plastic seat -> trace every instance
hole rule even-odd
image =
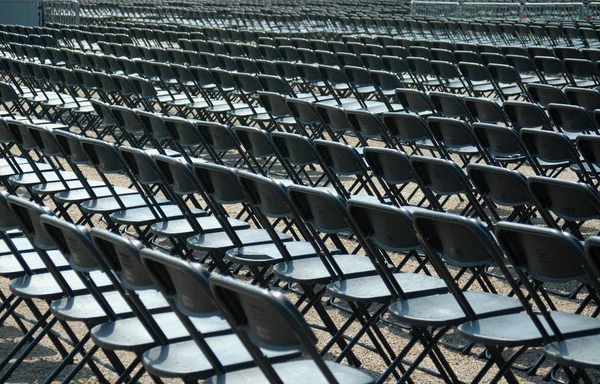
[[[153,348],[143,353],[142,364],[151,375],[192,380],[206,379],[216,375],[254,366],[251,355],[237,336],[233,334],[217,335],[208,337],[193,324],[202,318],[213,317],[219,318],[213,297],[208,285],[209,273],[203,268],[145,248],[142,252],[142,262],[155,283],[168,301],[171,308],[187,330],[192,340],[169,344]],[[266,348],[261,350],[267,358],[276,361],[286,361],[299,355],[298,349],[294,348],[284,351],[276,351]],[[181,305],[181,297],[192,294],[193,299]]]
[[[516,101],[505,101],[503,104],[504,111],[510,120],[513,126],[518,130],[525,128],[534,128],[546,130],[552,130],[552,124],[545,112],[538,104]]]
[[[368,375],[351,368],[336,364],[324,362],[315,347],[316,338],[298,311],[282,296],[254,288],[239,282],[218,277],[211,277],[210,286],[219,307],[244,343],[253,354],[257,367],[252,369],[216,377],[204,383],[217,383],[223,380],[230,382],[242,382],[248,380],[259,383],[266,383],[275,381],[284,382],[301,382],[308,379],[312,382],[324,382],[372,383],[373,379]],[[272,330],[279,329],[276,335],[258,334],[253,326],[247,328],[246,324],[264,324],[264,317],[251,312],[247,310],[247,321],[239,321],[232,315],[240,308],[232,306],[228,298],[235,296],[244,309],[244,303],[251,302],[276,316],[269,318]],[[284,346],[285,350],[290,350],[289,343],[290,336],[295,341],[294,346],[299,346],[303,349],[310,359],[291,362],[274,364],[263,357],[257,348],[278,345]]]
[[[516,285],[514,278],[510,277],[506,264],[513,265],[518,278],[525,287],[528,295],[534,299],[539,311],[533,312],[530,308],[530,302],[522,293],[518,296],[524,308],[529,308],[527,312],[474,321],[461,325],[458,329],[461,334],[469,339],[487,346],[502,347],[508,346],[517,347],[516,353],[521,354],[529,348],[542,346],[557,340],[564,340],[574,337],[598,333],[600,322],[592,318],[553,310],[541,299],[540,286],[548,282],[560,283],[577,282],[589,279],[586,271],[583,245],[571,235],[552,229],[512,223],[498,223],[495,232],[499,242],[506,253],[506,259],[498,258],[497,261],[511,287]],[[511,369],[512,361],[497,360],[496,364],[505,372]],[[538,286],[534,289],[530,280],[524,275],[525,270],[535,276]],[[546,262],[538,263],[540,252],[543,252]]]
[[[473,97],[465,97],[464,101],[474,121],[483,123],[496,124],[500,123],[509,126],[507,117],[499,104],[493,100]]]
[[[559,131],[562,132],[573,140],[580,134],[599,134],[599,128],[591,113],[586,109],[580,106],[559,104],[548,104],[547,109],[549,114]]]
[[[450,273],[449,265],[462,268],[479,265],[488,265],[494,262],[493,253],[501,254],[485,224],[479,221],[471,220],[457,215],[423,210],[413,213],[414,226],[431,261],[440,272],[451,293],[400,301],[391,305],[389,309],[391,315],[394,319],[411,325],[416,332],[415,338],[423,344],[424,349],[403,375],[402,381],[409,377],[427,355],[434,356],[439,359],[445,359],[441,351],[435,348],[437,340],[452,327],[458,326],[465,322],[469,324],[477,319],[482,320],[520,312],[522,308],[519,300],[487,292],[463,292]],[[418,336],[422,329],[429,326],[439,327],[435,337],[431,339],[423,339]],[[454,380],[459,380],[446,360],[446,373]],[[405,355],[404,351],[393,361],[396,365]],[[389,367],[383,377],[391,373]],[[510,381],[510,372],[507,377]]]
[[[491,211],[496,221],[502,220],[529,223],[532,216],[536,208],[527,184],[527,178],[517,171],[495,166],[474,163],[467,166],[468,174],[470,179],[480,196],[487,200],[486,206]],[[494,208],[494,204],[511,209],[508,215],[501,215],[500,210]]]
[[[555,86],[546,84],[528,83],[527,86],[527,91],[529,95],[530,100],[540,105],[545,108],[548,104],[553,103],[564,104],[568,104],[570,101],[563,91],[559,88]]]

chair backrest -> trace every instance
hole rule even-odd
[[[502,206],[519,207],[532,204],[532,200],[527,183],[527,179],[524,175],[517,171],[495,166],[472,163],[467,166],[469,178],[480,194],[494,203]]]
[[[566,221],[573,221],[577,222],[592,219],[600,219],[600,198],[596,189],[587,184],[565,180],[539,176],[532,176],[528,178],[529,188],[534,199],[539,208],[545,210],[550,211],[560,218]]]
[[[545,108],[548,104],[553,103],[565,104],[569,103],[569,100],[563,91],[558,87],[551,85],[547,84],[531,83],[527,83],[527,90],[531,100]]]
[[[568,100],[561,102],[556,102],[562,104],[566,104],[569,102],[572,104],[580,106],[586,109],[591,112],[595,111],[596,109],[600,109],[600,91],[593,89],[589,89],[574,87],[567,87],[565,90],[565,95]]]
[[[215,300],[220,310],[252,355],[255,361],[270,382],[282,382],[273,367],[267,360],[259,348],[276,349],[282,351],[304,350],[315,363],[327,382],[336,383],[338,382],[320,356],[316,347],[317,339],[303,317],[293,305],[280,293],[262,289],[236,281],[230,277],[212,276],[209,282]]]
[[[429,139],[433,139],[427,127],[425,120],[421,117],[415,114],[411,114],[399,112],[386,112],[381,117],[384,124],[392,136],[397,137],[401,141],[409,143]]]
[[[580,106],[575,105],[553,104],[548,104],[547,109],[549,114],[559,130],[571,134],[587,133],[588,134],[599,134],[599,128],[590,111]]]
[[[406,111],[419,114],[422,113],[427,113],[431,114],[436,112],[435,106],[433,104],[427,94],[418,90],[406,88],[407,89],[396,89],[396,96]]]
[[[432,116],[427,119],[427,124],[430,130],[438,142],[451,150],[460,150],[467,147],[476,148],[480,155],[484,156],[485,161],[488,161],[481,149],[473,133],[471,126],[464,121],[450,118],[442,117]]]
[[[413,155],[410,159],[414,174],[424,187],[429,189],[435,193],[441,195],[450,195],[466,191],[469,187],[469,183],[461,169],[457,164],[450,160],[441,159],[430,157]]]
[[[519,129],[526,128],[541,128],[547,130],[552,130],[552,125],[545,112],[538,104],[516,101],[505,101],[503,105],[503,109],[515,128]]]
[[[374,175],[389,184],[396,185],[402,185],[408,182],[414,182],[414,175],[410,166],[410,156],[404,152],[393,149],[374,147],[364,147],[363,154],[365,160],[370,167]]]
[[[524,155],[524,151],[519,134],[514,128],[499,125],[480,123],[474,123],[472,126],[473,132],[478,141],[485,150],[493,157],[501,157],[510,158]]]
[[[470,97],[465,97],[465,103],[470,113],[474,120],[484,123],[496,124],[500,123],[508,125],[507,119],[500,105],[492,100],[482,98]]]
[[[579,154],[574,145],[568,137],[562,133],[533,129],[529,128],[520,130],[520,136],[525,147],[533,159],[538,159],[544,162],[558,164],[566,162],[572,164],[579,162]],[[541,169],[539,165],[536,168]]]
[[[40,216],[41,225],[48,237],[69,263],[74,270],[81,272],[90,272],[99,269],[99,265],[94,253],[97,252],[91,240],[88,229],[60,219],[52,215],[45,214]]]
[[[195,176],[202,187],[204,192],[213,198],[220,204],[235,204],[245,202],[246,198],[239,184],[235,170],[225,166],[203,162],[195,161],[193,164],[193,171]]]
[[[318,163],[318,156],[314,148],[313,142],[305,136],[286,132],[271,132],[271,138],[281,156],[289,161],[291,164],[300,166]]]
[[[571,234],[555,229],[505,222],[499,222],[495,229],[495,234],[509,261],[515,267],[525,271],[533,278],[543,282],[564,283],[575,281],[587,281],[586,273],[580,262],[584,256],[583,244]]]
[[[439,92],[430,92],[429,97],[436,111],[441,115],[447,117],[465,119],[468,121],[472,121],[472,117],[467,107],[463,98],[459,95],[451,93]]]

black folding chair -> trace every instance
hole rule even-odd
[[[342,383],[370,383],[375,382],[372,377],[355,369],[324,361],[316,348],[316,338],[299,312],[280,294],[260,289],[229,279],[213,275],[208,283],[219,308],[251,354],[258,367],[214,377],[207,382],[214,383],[237,380],[250,380],[257,383],[284,382],[304,382],[308,379],[312,382]],[[300,347],[307,355],[310,360],[300,360],[284,363],[274,363],[265,358],[261,348],[275,348],[279,351],[297,351]],[[243,317],[238,316],[241,312]]]
[[[153,348],[143,353],[142,364],[149,373],[161,377],[180,378],[187,382],[196,382],[200,379],[207,379],[213,376],[254,367],[252,356],[241,341],[235,334],[215,332],[215,325],[222,329],[222,320],[208,285],[209,274],[203,267],[145,248],[141,253],[141,261],[153,281],[162,293],[173,311],[186,329],[192,340],[179,342]],[[299,356],[299,350],[293,347],[285,351],[280,351],[266,348],[259,350],[266,360],[277,362],[286,361]],[[197,327],[211,318],[216,318],[212,327]]]
[[[423,351],[413,360],[400,381],[406,380],[419,365],[424,358],[432,353],[441,361],[436,366],[446,375],[441,378],[455,382],[459,380],[438,347],[440,340],[450,329],[468,321],[498,317],[522,311],[520,302],[512,298],[488,292],[475,292],[463,290],[450,271],[450,266],[474,270],[472,281],[483,276],[483,270],[495,261],[493,253],[501,254],[485,223],[473,220],[458,215],[422,210],[413,213],[413,224],[426,253],[438,274],[446,283],[449,293],[399,301],[389,307],[390,314],[396,320],[412,326],[416,336],[402,350],[392,365],[384,373],[382,378],[387,378],[391,368],[401,363],[404,357],[419,340],[423,346]],[[493,359],[501,359],[500,351],[490,349]],[[511,372],[504,376],[510,382],[517,382]],[[425,328],[430,326],[437,328],[434,333],[424,332]]]
[[[517,348],[514,352],[503,357],[496,355],[476,377],[481,378],[494,362],[498,367],[498,372],[492,380],[496,380],[510,372],[510,368],[523,353],[530,348],[575,337],[600,333],[600,322],[596,319],[558,311],[548,299],[543,287],[544,283],[557,283],[588,282],[589,277],[582,262],[585,258],[582,244],[571,235],[557,230],[507,222],[499,222],[495,230],[496,236],[505,253],[494,253],[494,259],[522,304],[523,313],[495,317],[488,319],[482,319],[463,324],[458,329],[461,334],[468,339],[486,346],[489,351],[496,349]],[[543,360],[539,360],[528,371],[533,375]],[[567,373],[570,380],[576,380],[572,374]],[[521,290],[526,289],[527,298]],[[539,262],[541,256],[545,262]],[[508,265],[513,267],[510,271]]]

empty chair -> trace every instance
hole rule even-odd
[[[578,134],[599,134],[599,128],[590,112],[586,109],[580,106],[559,104],[549,104],[547,108],[549,114],[558,130],[574,140]]]
[[[591,112],[595,111],[596,109],[600,109],[600,92],[596,89],[589,89],[573,87],[567,87],[565,90],[565,94],[568,100],[563,102],[556,102],[562,104],[567,104],[567,101],[571,104],[577,105],[586,109]]]
[[[535,128],[548,130],[552,130],[552,124],[544,110],[537,104],[515,101],[507,101],[503,103],[503,109],[514,127],[519,130],[523,128]]]
[[[536,210],[536,206],[532,197],[527,183],[527,179],[524,175],[517,171],[495,166],[474,163],[467,166],[468,174],[470,179],[480,196],[488,201],[486,206],[492,213],[496,221],[502,220],[526,223],[531,223],[530,219]],[[509,213],[503,212],[504,209],[509,209]],[[505,208],[502,210],[497,208],[499,206]]]
[[[591,234],[583,235],[581,228],[586,221],[600,219],[600,198],[596,189],[587,184],[547,177],[533,176],[528,179],[528,184],[531,194],[542,217],[548,227],[568,231],[575,236],[581,239]],[[596,235],[596,232],[591,235]]]
[[[415,177],[421,188],[424,192],[434,210],[442,211],[446,211],[450,196],[463,195],[467,198],[467,204],[461,209],[461,215],[476,217],[491,226],[491,222],[478,200],[473,191],[472,185],[463,171],[457,164],[450,160],[413,155],[410,160]],[[459,207],[452,207],[453,210]]]
[[[464,101],[474,121],[484,123],[509,125],[507,116],[505,114],[502,108],[496,101],[489,99],[470,97],[465,97]]]
[[[534,102],[545,108],[548,104],[553,103],[564,104],[568,104],[570,101],[563,90],[558,87],[551,85],[546,84],[528,83],[526,87],[528,92],[530,101]]]
[[[436,92],[430,92],[429,98],[434,106],[435,110],[442,116],[462,119],[472,123],[473,119],[470,113],[463,98],[459,95],[450,93]]]
[[[216,383],[223,381],[248,380],[258,383],[305,381],[329,383],[333,382],[366,383],[375,382],[371,376],[352,368],[324,361],[316,348],[316,338],[299,312],[283,295],[260,289],[224,277],[212,276],[209,283],[217,305],[238,336],[252,355],[257,367],[214,377],[207,382]],[[264,357],[259,347],[295,352],[299,349],[303,350],[310,359],[274,364]],[[239,316],[241,308],[243,317]],[[266,312],[271,315],[265,317]]]
[[[585,180],[591,184],[592,182],[587,170],[581,162],[580,155],[572,141],[564,133],[533,129],[521,129],[520,134],[524,145],[530,155],[530,159],[535,165],[535,170],[541,175],[551,177],[555,177],[562,173],[565,169],[570,169],[575,172],[579,176],[581,180]]]

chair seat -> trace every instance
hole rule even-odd
[[[180,236],[189,236],[195,233],[195,231],[186,219],[176,219],[167,221],[156,223],[151,226],[151,230],[155,235],[167,237]],[[219,232],[223,230],[223,228],[215,216],[204,216],[202,217],[197,217],[196,220],[204,232],[208,233]],[[231,218],[227,220],[234,229],[246,229],[250,227],[250,225],[243,221]]]
[[[308,259],[294,260],[280,263],[274,266],[274,272],[277,277],[285,281],[299,282],[321,284],[331,282],[333,278],[320,258],[308,258]],[[363,256],[343,254],[332,256],[347,278],[361,277],[376,274],[375,268],[368,257]]]
[[[28,239],[24,237],[17,237],[13,238],[10,238],[15,247],[19,252],[29,252],[33,251],[33,247]],[[11,250],[4,240],[0,240],[0,255],[8,254],[12,254]]]
[[[600,355],[598,352],[600,349],[600,335],[595,334],[591,336],[579,337],[552,343],[545,346],[543,350],[544,354],[548,356],[560,365],[582,369],[598,369],[600,366]]]
[[[192,236],[187,239],[187,243],[192,249],[207,251],[222,251],[236,247],[225,232],[216,232]],[[266,230],[260,229],[243,229],[235,232],[244,246],[251,245],[270,243],[272,242],[271,238]],[[289,241],[292,239],[290,235],[280,233],[279,236],[283,241]]]
[[[13,163],[22,164],[27,164],[28,162],[29,161],[25,158],[19,157],[13,157],[9,160],[13,162]],[[0,167],[9,166],[9,164],[8,160],[4,158],[0,158]],[[1,113],[0,115],[1,117]]]
[[[209,378],[215,374],[213,367],[204,356],[195,342],[190,340],[150,349],[143,354],[142,359],[143,364],[149,374],[161,377],[193,377],[201,379]],[[229,335],[210,337],[204,339],[223,366],[226,372],[236,370],[253,367],[254,363],[251,356],[237,336],[232,334]],[[261,349],[269,361],[283,361],[291,359],[300,355],[297,351],[289,352]]]
[[[149,225],[164,219],[161,217],[157,218],[152,210],[148,207],[144,206],[144,207],[131,208],[115,212],[110,215],[111,220],[122,225]],[[182,218],[183,214],[177,205],[171,204],[167,204],[163,205],[160,205],[160,209],[168,220]],[[195,215],[206,215],[206,212],[200,209],[195,208],[191,208],[191,212]]]
[[[82,181],[76,180],[65,181],[64,185],[62,182],[54,182],[38,184],[31,187],[32,192],[38,194],[55,194],[55,193],[73,190],[83,189]],[[104,185],[104,183],[98,181],[92,180],[87,180],[88,184],[93,187],[99,187]]]
[[[476,146],[470,145],[464,145],[466,146],[454,147],[448,148],[449,152],[454,153],[466,155],[476,155],[480,153]]]
[[[484,319],[463,324],[458,328],[459,332],[470,340],[480,343],[502,346],[522,345],[539,346],[543,341],[542,336],[529,316],[525,313],[515,314]],[[569,313],[555,311],[549,313],[554,321],[565,338],[576,337],[592,333],[600,333],[600,320],[595,318],[591,318]],[[553,331],[541,314],[537,314],[548,335],[554,335]]]
[[[281,363],[273,365],[274,370],[283,382],[287,384],[296,383],[327,384],[328,382],[314,362],[311,360],[300,360],[291,362]],[[267,379],[259,368],[253,368],[222,375],[216,376],[203,382],[203,384],[218,384],[222,383],[233,384],[253,383],[254,384],[268,384],[269,380]],[[338,383],[351,384],[363,384],[374,383],[375,379],[371,376],[354,368],[327,361],[325,363],[336,379]]]
[[[558,168],[567,167],[571,164],[567,161],[562,161],[552,162],[543,160],[539,158],[537,160],[539,164],[542,168],[546,168],[551,169]]]
[[[62,191],[55,194],[54,197],[58,202],[65,203],[74,203],[87,201],[91,199],[91,197],[88,192],[84,189],[76,189],[74,190]],[[112,196],[112,194],[109,188],[102,186],[98,186],[92,188],[96,198],[100,198]],[[115,192],[121,197],[128,195],[132,195],[137,194],[137,191],[128,188],[118,187],[114,187]]]
[[[18,172],[15,172],[12,167],[4,162],[0,164],[0,178],[6,178],[18,174]],[[23,173],[29,173],[33,172],[32,167],[26,162],[18,161],[20,170]],[[49,165],[44,163],[38,163],[37,166],[39,170],[44,171],[50,170],[53,168]]]
[[[247,106],[247,105],[242,104],[240,105],[234,105],[234,109],[228,111],[228,114],[232,116],[239,117],[250,117],[254,116],[267,114],[266,110],[264,108],[260,107],[256,107],[252,109]]]
[[[92,295],[87,294],[70,297],[62,298],[51,303],[50,307],[53,313],[60,319],[68,321],[83,321],[91,323],[104,323],[110,321],[104,310],[98,303]],[[164,311],[168,308],[168,304],[161,293],[155,290],[144,290],[137,293],[139,298],[147,309],[151,311]],[[111,291],[103,293],[104,297],[117,316],[130,317],[134,315],[130,307],[118,291]]]
[[[283,257],[274,243],[267,244],[252,245],[228,250],[225,255],[226,260],[242,265],[265,265],[278,263],[282,261]],[[290,241],[285,243],[286,248],[292,258],[297,259],[316,256],[313,246],[309,242],[295,241]],[[333,249],[330,251],[334,252],[337,250]]]
[[[55,182],[60,180],[59,177],[55,171],[49,171],[45,172],[41,172],[42,177],[46,180],[41,180],[36,173],[26,173],[13,175],[8,178],[9,183],[19,186],[30,186],[43,183],[44,182]],[[65,172],[61,171],[60,174],[65,181],[78,180],[77,176],[71,172]]]
[[[591,164],[584,162],[582,162],[583,167],[586,173],[593,177],[594,176],[594,172],[599,173],[600,173],[600,167],[599,167],[595,164]],[[580,174],[584,172],[578,164],[572,164],[569,168],[573,171]]]
[[[398,302],[393,304],[389,308],[390,314],[396,319],[405,324],[417,326],[435,326],[459,324],[463,323],[467,320],[463,311],[453,295],[449,294],[442,294]],[[464,295],[476,314],[481,317],[495,316],[512,313],[519,312],[523,310],[521,303],[516,299],[504,296],[482,292],[464,292]]]
[[[101,348],[111,350],[130,350],[145,351],[155,345],[155,342],[151,336],[144,327],[138,318],[128,318],[97,325],[91,331],[91,336],[94,343]],[[174,343],[190,339],[190,335],[175,313],[171,312],[167,312],[152,315],[153,319],[170,342]],[[196,317],[190,318],[195,327],[204,337],[231,333],[231,329],[226,320],[216,315],[199,318]]]
[[[348,301],[369,301],[373,300],[382,302],[386,302],[392,297],[383,279],[379,275],[375,275],[351,279],[347,279],[331,283],[327,286],[327,290],[330,295],[337,298]],[[439,294],[448,292],[447,287],[443,280],[422,274],[404,273],[395,273],[394,277],[398,284],[409,299],[412,298]]]
[[[64,293],[54,278],[50,273],[39,274],[12,279],[9,285],[11,291],[17,296],[24,298],[37,298],[42,299],[55,300],[63,297]],[[87,293],[87,289],[81,280],[73,270],[60,271],[62,276],[75,294],[83,294]],[[112,286],[110,279],[103,273],[98,271],[94,271],[89,274],[96,285],[105,290]]]
[[[0,276],[12,279],[17,277],[24,276],[25,272],[17,259],[12,255],[4,255],[0,257]],[[22,252],[21,256],[31,271],[37,273],[45,272],[47,269],[45,265],[37,253],[33,252]],[[62,269],[70,266],[60,251],[49,251],[48,255],[57,268]]]
[[[109,214],[120,210],[121,208],[116,199],[112,195],[109,197],[99,198],[83,202],[79,205],[83,211],[89,214]],[[144,199],[138,194],[132,194],[123,196],[119,195],[121,201],[125,207],[130,208],[144,207],[147,205]],[[160,204],[171,204],[169,200],[155,196],[155,200]]]

